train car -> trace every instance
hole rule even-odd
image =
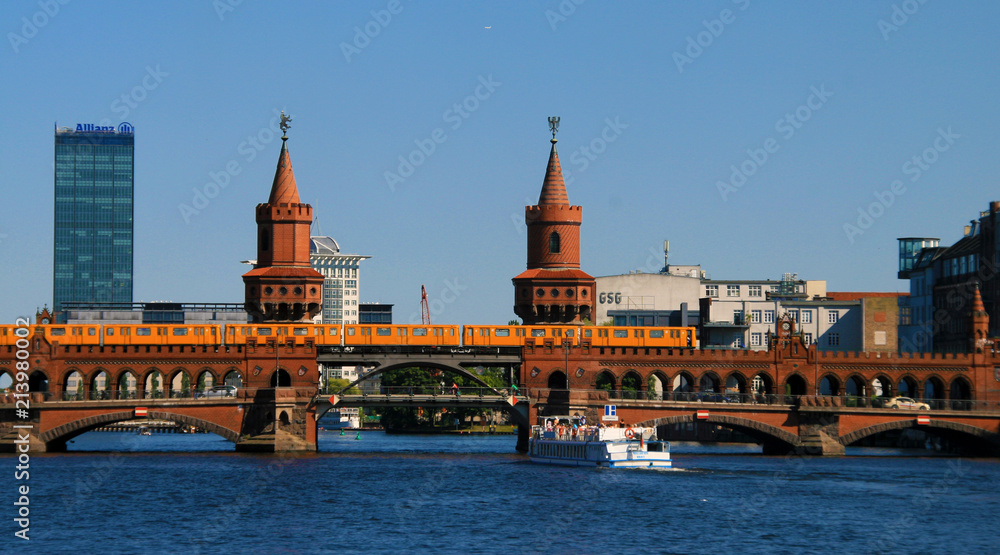
[[[120,345],[220,345],[222,341],[222,328],[218,325],[181,325],[159,324],[105,324],[103,328],[103,345],[109,346]]]
[[[569,344],[574,346],[579,345],[581,330],[581,326],[565,325],[533,325],[529,326],[521,326],[525,329],[523,345],[539,345],[548,342],[558,346]]]
[[[387,345],[446,346],[458,346],[461,342],[460,326],[446,325],[399,325],[353,324],[344,326],[343,333],[343,345]]]
[[[50,344],[57,343],[61,345],[101,345],[101,326],[98,324],[74,324],[70,325],[44,325],[32,326],[33,331],[42,327],[46,339]]]
[[[693,341],[693,328],[687,327],[648,327],[598,326],[583,328],[583,341],[590,341],[591,345],[597,347],[685,347],[694,345],[688,343],[689,340]]]
[[[15,346],[17,341],[21,336],[17,335],[17,330],[25,326],[4,325],[0,327],[0,346]],[[28,326],[30,332],[24,337],[28,338],[32,337],[35,333],[34,329],[38,326]]]
[[[519,347],[524,345],[524,338],[528,328],[521,326],[464,326],[463,330],[462,339],[463,345],[468,346],[510,346]]]

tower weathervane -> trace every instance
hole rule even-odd
[[[559,117],[549,117],[548,120],[550,129],[552,136],[551,142],[555,143],[556,139],[555,137],[558,130],[560,119]]]
[[[280,122],[279,126],[283,133],[282,139],[287,141],[287,130],[291,127],[289,122],[293,119],[282,111],[280,115]]]

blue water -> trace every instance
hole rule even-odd
[[[69,453],[31,457],[31,542],[15,539],[10,518],[0,549],[38,553],[243,552],[262,553],[368,552],[467,553],[857,553],[997,553],[1000,549],[996,527],[1000,513],[1000,460],[905,456],[898,450],[852,450],[853,457],[807,459],[760,456],[752,446],[674,444],[674,471],[584,469],[532,465],[513,451],[514,436],[389,436],[376,432],[363,432],[361,441],[334,431],[321,433],[319,454],[292,457],[236,454],[229,442],[210,434],[141,436],[119,433],[89,433],[76,439]],[[14,517],[13,457],[4,456],[7,510]]]

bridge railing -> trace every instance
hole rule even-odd
[[[451,398],[458,397],[481,397],[512,396],[524,396],[516,390],[509,388],[499,388],[495,389],[483,387],[456,387],[440,386],[382,386],[377,391],[371,390],[363,390],[353,395],[370,396],[416,396],[447,397]]]

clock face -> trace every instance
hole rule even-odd
[[[787,322],[783,322],[781,327],[782,327],[783,330],[788,331],[790,328],[790,324]]]

